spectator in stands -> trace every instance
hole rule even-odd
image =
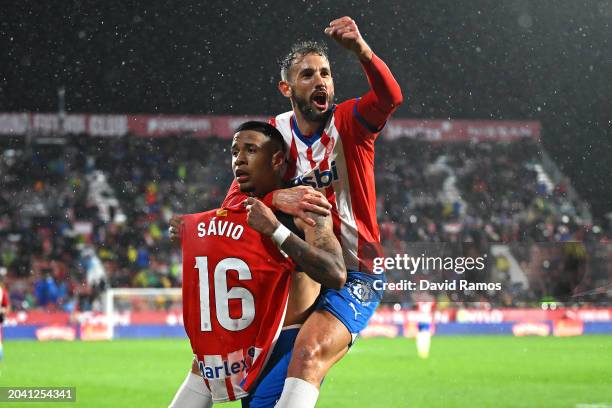
[[[38,307],[89,310],[99,304],[99,296],[106,286],[180,287],[180,254],[167,243],[163,227],[174,213],[188,213],[218,206],[232,175],[216,170],[228,167],[229,154],[216,154],[226,149],[226,142],[218,138],[198,139],[173,137],[152,139],[128,137],[111,139],[77,136],[67,136],[65,145],[38,145],[33,150],[19,140],[0,145],[0,266],[7,270],[7,285],[14,310]],[[487,143],[440,144],[405,138],[390,140],[378,138],[376,162],[377,204],[383,242],[391,253],[407,253],[406,242],[473,242],[479,253],[487,253],[490,243],[582,241],[586,243],[607,241],[612,228],[612,220],[602,228],[584,225],[569,194],[570,182],[565,178],[551,185],[541,181],[536,166],[540,161],[537,144],[527,140],[510,143]],[[517,260],[535,272],[534,277],[558,265],[563,254],[543,254],[549,261],[547,268],[531,259],[540,256],[516,247]],[[106,208],[92,196],[91,187],[95,173],[100,171],[119,205]],[[608,259],[592,261],[597,270],[607,271]],[[508,304],[515,300],[490,298]],[[537,299],[536,294],[523,294],[526,298]]]

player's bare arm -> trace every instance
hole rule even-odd
[[[311,278],[329,288],[341,289],[346,280],[346,268],[342,256],[342,250],[333,232],[331,217],[312,214],[308,214],[315,220],[315,226],[310,226],[297,219],[296,225],[304,230],[306,241],[291,233],[280,246],[294,261],[300,265]],[[247,220],[250,226],[265,236],[272,236],[280,223],[272,211],[257,199],[250,197],[246,202],[249,213]]]
[[[315,269],[318,260],[313,250],[318,249],[322,250],[329,254],[333,255],[333,260],[336,265],[336,273],[334,277],[335,285],[327,284],[311,274],[310,277],[322,283],[324,286],[337,289],[342,287],[345,283],[346,279],[346,269],[342,254],[342,249],[333,231],[333,222],[331,216],[325,216],[311,213],[311,217],[316,221],[314,226],[309,225],[296,218],[294,220],[297,227],[304,232],[305,238],[303,241],[293,234],[285,241],[281,247],[288,254],[294,253],[300,255],[292,256],[305,270]]]

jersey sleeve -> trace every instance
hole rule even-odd
[[[357,121],[368,130],[370,134],[376,135],[380,132],[391,115],[403,101],[403,97],[400,86],[395,79],[387,65],[377,56],[373,54],[371,61],[361,63],[371,89],[357,101],[354,112]]]
[[[335,113],[335,124],[342,141],[345,154],[350,152],[354,155],[357,155],[365,160],[373,162],[375,141],[381,130],[375,130],[368,125],[358,113],[357,108],[360,98],[356,98],[341,103],[337,107]]]

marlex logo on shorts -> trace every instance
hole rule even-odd
[[[198,361],[199,369],[203,377],[204,378],[210,380],[219,379],[223,379],[239,373],[248,369],[248,365],[245,358],[241,360],[230,364],[227,360],[224,360],[222,365],[210,366],[205,365],[203,361]]]
[[[318,168],[314,169],[313,172],[303,176],[299,176],[292,179],[291,182],[293,186],[305,185],[310,186],[314,188],[322,188],[330,186],[333,182],[339,179],[335,161],[331,161],[331,169],[322,171]]]
[[[216,365],[206,365],[205,362],[198,359],[198,366],[203,378],[208,380],[223,379],[247,370],[251,367],[247,361],[247,357],[243,357],[242,359],[232,363],[223,359],[222,364]],[[254,355],[254,350],[252,346],[247,352],[247,353],[252,359]]]

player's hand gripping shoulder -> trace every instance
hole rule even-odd
[[[170,218],[169,224],[169,237],[170,241],[174,244],[180,244],[180,233],[183,221],[182,216],[180,215],[175,215]]]
[[[309,225],[314,226],[316,221],[306,212],[318,214],[325,216],[330,215],[331,206],[325,197],[322,193],[309,186],[299,186],[291,188],[276,190],[274,193],[272,203],[275,208],[294,217],[297,217]]]
[[[345,16],[330,22],[329,27],[325,28],[324,32],[336,41],[343,47],[355,53],[360,60],[368,61],[372,59],[373,52],[361,35],[355,21],[351,17]]]

